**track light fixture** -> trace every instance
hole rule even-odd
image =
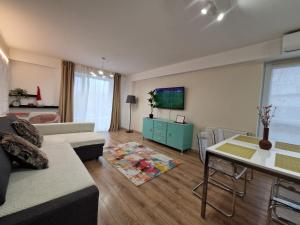
[[[201,10],[201,14],[204,15],[210,14],[214,16],[216,16],[216,20],[219,22],[220,22],[224,19],[225,15],[225,13],[218,10],[216,3],[214,0],[208,0],[204,5],[204,6]]]
[[[221,13],[219,13],[217,17],[217,21],[219,21],[219,22],[223,20],[225,15],[222,11]]]
[[[208,12],[207,8],[203,8],[201,11],[202,16],[203,15],[206,15]]]

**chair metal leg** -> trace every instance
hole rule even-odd
[[[279,207],[286,208],[288,209],[289,208],[285,206],[280,204],[275,203],[271,203],[273,204],[269,207],[268,212],[267,223],[265,224],[269,225],[272,221],[274,221],[279,224],[284,225],[299,225],[297,224],[296,224],[287,220],[286,219],[281,217],[276,213],[276,209]],[[273,212],[275,216],[273,218]]]
[[[233,217],[235,213],[236,198],[236,182],[238,182],[234,179],[232,179],[233,185],[233,191],[232,195],[233,193],[232,208],[231,215],[228,217]]]
[[[268,225],[273,221],[283,225],[296,225],[296,224],[280,216],[277,211],[278,208],[282,208],[291,209],[290,207],[284,204],[277,202],[276,202],[275,198],[279,197],[279,188],[280,182],[281,182],[279,178],[275,179],[277,180],[273,180],[272,186],[270,194],[270,198],[269,202],[267,218],[266,224]]]
[[[245,174],[244,185],[243,196],[241,196],[243,199],[246,194],[247,190],[247,181],[248,183],[247,177],[247,173],[248,175],[247,170]]]
[[[249,182],[253,180],[254,178],[254,174],[253,169],[249,169],[250,171],[250,177],[249,179],[247,175],[246,180]]]
[[[232,187],[230,192],[232,193],[232,199],[231,212],[227,212],[224,210],[216,206],[212,203],[209,201],[207,201],[208,206],[209,205],[216,210],[222,214],[227,217],[233,217],[235,213],[236,198],[237,194],[237,180],[233,178],[231,178],[231,179],[233,183]],[[204,182],[203,181],[193,188],[192,193],[199,198],[202,199],[202,196],[197,192],[196,191],[199,187],[203,185]],[[223,185],[217,185],[213,183],[210,180],[212,179],[209,179],[209,183],[215,185],[219,187]],[[213,175],[217,172],[215,171],[212,172],[214,173],[210,173]],[[246,186],[244,186],[244,190],[246,190]],[[221,187],[223,190],[227,190],[228,189],[224,189]],[[244,180],[246,181],[246,179]],[[246,182],[244,183],[246,184]]]
[[[269,225],[271,223],[272,219],[272,209],[273,208],[269,207],[267,213],[267,218],[266,225]]]
[[[209,184],[211,184],[222,189],[223,190],[227,191],[231,193],[233,192],[232,187],[231,187],[224,183],[212,177],[219,172],[214,170],[209,174]],[[247,180],[245,179],[247,176],[247,171],[244,176],[244,180],[243,191],[236,191],[237,196],[243,198],[245,196],[247,188]],[[204,182],[201,182],[192,190],[193,192],[200,187],[203,183]]]
[[[267,214],[267,218],[266,225],[269,225],[271,223],[272,219],[273,202],[272,198],[274,190],[274,179],[272,183],[272,189],[271,187],[269,202]]]
[[[233,193],[233,188],[224,183],[217,180],[212,177],[209,178],[209,183],[222,189],[231,193]],[[246,192],[247,181],[245,181],[243,187],[243,191],[237,191],[237,190],[235,191],[237,196],[243,198],[245,196]]]
[[[204,181],[200,182],[197,186],[194,187],[192,191],[193,193],[194,194],[200,198],[201,198],[203,197],[199,195],[196,191],[199,187],[203,185]],[[217,171],[212,171],[209,175],[209,177],[213,176],[216,172]]]
[[[231,193],[233,192],[232,187],[231,187],[224,183],[214,178],[213,176],[218,173],[221,173],[232,178],[232,177],[224,173],[217,171],[213,170],[215,171],[209,175],[209,183],[222,189],[223,190],[227,191]],[[247,172],[246,170],[244,177],[244,184],[243,191],[240,191],[236,190],[236,192],[237,196],[243,198],[245,196],[247,187],[247,179],[246,181],[247,176]]]

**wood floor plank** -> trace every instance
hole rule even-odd
[[[98,160],[89,161],[85,163],[86,167],[94,179],[100,191],[99,208],[99,225],[164,225],[218,225],[222,224],[227,225],[264,225],[266,220],[266,213],[272,177],[256,172],[254,180],[248,183],[247,196],[243,199],[238,198],[237,203],[236,214],[231,220],[225,217],[210,207],[207,208],[207,217],[205,220],[200,217],[201,200],[192,194],[192,188],[203,178],[203,167],[199,160],[198,155],[195,151],[189,151],[183,154],[169,147],[147,140],[143,140],[141,134],[137,133],[128,134],[123,130],[116,132],[105,133],[106,145],[115,145],[132,141],[138,142],[172,158],[181,160],[183,164],[138,187],[133,184],[123,175],[102,157]],[[216,188],[211,187],[209,191],[208,197],[225,208],[230,209],[231,197],[229,193],[225,193]]]

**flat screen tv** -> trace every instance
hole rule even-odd
[[[155,89],[156,94],[155,98],[156,102],[156,106],[157,108],[166,109],[170,109],[183,110],[184,108],[184,101],[185,91],[184,87],[171,87],[169,88],[159,88]]]

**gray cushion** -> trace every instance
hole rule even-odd
[[[16,132],[12,126],[11,127],[11,123],[15,121],[17,119],[13,117],[7,117],[9,116],[1,117],[0,115],[0,133],[7,132],[11,133],[15,133],[16,135]]]
[[[21,137],[14,134],[8,133],[6,134],[2,134],[2,137],[1,144],[4,150],[9,154],[11,158],[18,162],[21,166],[28,167],[36,169],[41,169],[48,168],[48,160],[45,153],[39,150],[37,147]]]
[[[35,170],[21,169],[12,173],[10,179],[7,191],[5,204],[0,207],[0,220],[1,222],[1,217],[15,213],[33,207],[78,191],[91,186],[95,185],[94,181],[85,167],[69,144],[53,144],[55,145],[43,146],[41,150],[46,153],[49,159],[49,168],[44,170]],[[53,224],[55,224],[55,218],[53,218]],[[80,214],[80,209],[77,209],[78,213]]]
[[[11,169],[11,163],[9,158],[0,145],[0,205],[2,205],[5,201],[7,188],[9,180]]]
[[[0,205],[1,205],[5,202],[7,189],[8,184],[11,171],[11,162],[8,156],[4,151],[1,145],[0,146]],[[8,117],[7,116],[3,117],[0,117],[0,133],[4,132],[8,132],[15,133],[14,129],[11,127],[11,123],[17,118],[12,117]]]

